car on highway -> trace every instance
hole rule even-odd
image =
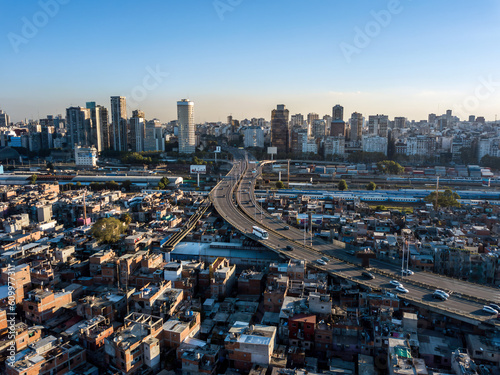
[[[285,249],[289,251],[292,251],[293,249],[293,247],[291,245],[287,245]]]
[[[496,305],[497,304],[490,303],[489,306],[494,309],[499,313],[500,313],[500,306]]]
[[[482,310],[487,313],[492,314],[498,314],[497,310],[496,310],[493,308],[489,306],[483,306],[483,309]]]
[[[408,293],[409,291],[405,288],[402,286],[398,286],[394,289],[397,291],[401,293]]]
[[[327,266],[326,265],[328,264],[322,259],[317,259],[316,262],[317,263],[321,265]]]
[[[414,272],[412,270],[406,269],[407,270],[403,270],[402,273],[405,276],[409,276],[414,275]]]
[[[398,287],[402,287],[402,285],[399,281],[395,280],[391,280],[390,283],[393,286]]]
[[[434,292],[432,296],[434,299],[438,299],[442,301],[446,301],[448,298],[444,295],[440,293]]]
[[[375,279],[375,277],[372,273],[365,271],[363,271],[362,274],[363,277],[370,279],[373,279],[371,280]]]
[[[436,290],[435,290],[434,294],[439,294],[445,297],[446,299],[450,297],[450,295],[444,291],[438,289]]]
[[[393,298],[397,298],[397,295],[393,293],[387,292],[386,291],[386,296]]]
[[[284,229],[285,230],[289,230],[290,229],[289,226],[284,226],[283,230]]]

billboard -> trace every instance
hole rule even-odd
[[[191,165],[190,168],[190,173],[193,174],[206,174],[206,165]]]
[[[277,147],[268,147],[267,152],[269,154],[277,154]]]

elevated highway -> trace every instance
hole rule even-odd
[[[296,228],[285,229],[286,224],[262,209],[255,199],[254,189],[255,181],[260,172],[260,164],[249,163],[247,154],[242,150],[233,150],[234,164],[226,179],[220,182],[211,192],[209,198],[223,218],[244,234],[288,258],[303,259],[320,269],[338,277],[347,279],[372,290],[386,290],[397,295],[402,299],[454,318],[479,326],[500,328],[500,322],[482,311],[483,305],[492,302],[499,304],[500,298],[500,290],[488,287],[461,281],[425,272],[417,272],[413,275],[402,278],[397,273],[397,267],[378,261],[371,261],[374,266],[370,271],[376,275],[375,280],[367,280],[362,277],[363,270],[358,259],[346,253],[342,246],[336,246],[317,237],[304,239],[304,232]],[[442,289],[452,292],[449,300],[436,302],[431,296],[435,289]],[[266,240],[257,239],[252,233],[252,228],[256,225],[267,230],[270,238]],[[399,280],[409,292],[405,294],[397,293],[389,282],[394,279]],[[321,256],[327,256],[331,259],[326,266],[315,263]],[[286,250],[287,246],[291,246],[294,250]]]

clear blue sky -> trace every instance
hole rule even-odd
[[[500,111],[500,84],[474,93],[483,80],[500,81],[500,21],[500,3],[494,0],[475,1],[453,0],[431,1],[401,0],[387,21],[376,21],[372,12],[388,11],[391,0],[344,1],[340,0],[282,0],[108,1],[46,0],[68,2],[50,15],[44,16],[40,1],[15,1],[1,0],[2,20],[0,24],[0,108],[9,113],[14,121],[65,112],[65,108],[74,105],[85,106],[85,101],[95,101],[109,108],[111,95],[125,95],[130,102],[146,92],[146,97],[130,105],[129,109],[142,108],[148,118],[156,117],[165,122],[176,118],[176,101],[187,96],[195,102],[195,121],[223,121],[229,113],[235,118],[270,117],[271,110],[283,102],[292,113],[331,113],[331,107],[338,103],[344,105],[346,114],[357,111],[367,115],[381,113],[424,120],[430,112],[441,114],[450,108],[464,116],[472,113],[493,120]],[[143,80],[148,74],[148,68],[169,74],[160,75],[157,86],[144,90]],[[355,43],[356,29],[367,30],[372,34],[364,44]],[[24,18],[41,26],[34,30],[23,30]],[[341,46],[358,48],[347,60]],[[231,10],[217,12],[214,4],[227,4]]]

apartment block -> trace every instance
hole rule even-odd
[[[274,351],[276,341],[277,327],[258,325],[252,325],[242,322],[235,322],[233,326],[230,328],[229,332],[224,341],[230,363],[232,363],[236,369],[249,371],[255,363],[263,365],[269,365]]]
[[[72,302],[72,292],[57,292],[55,293],[51,291],[40,289],[36,289],[29,292],[23,302],[23,310],[25,313],[27,319],[33,322],[38,323],[46,322],[48,320],[56,316],[59,312],[60,308]]]
[[[118,369],[122,374],[129,375],[137,372],[142,369],[158,369],[160,364],[160,341],[162,332],[163,320],[162,318],[146,314],[132,313],[126,317],[124,321],[125,325],[119,329],[111,336],[105,340],[105,351],[106,361]]]

